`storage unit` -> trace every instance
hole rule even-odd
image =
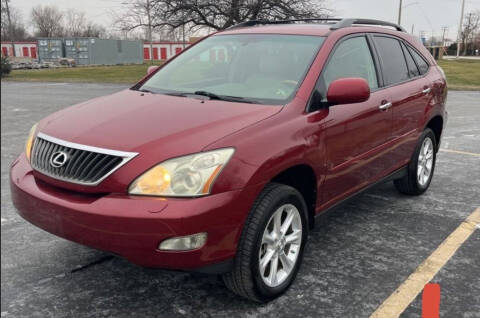
[[[14,42],[16,57],[20,57],[36,59],[37,57],[37,42],[21,41]],[[1,54],[5,56],[13,56],[13,50],[11,42],[1,42]]]
[[[143,63],[143,42],[139,40],[119,40],[92,38],[64,38],[65,50],[65,57],[75,59],[77,65],[103,65],[126,64],[139,64]]]
[[[54,62],[61,58],[65,56],[64,44],[62,38],[38,38],[38,57],[40,62]]]
[[[176,55],[182,51],[182,50],[190,45],[190,43],[174,42],[165,41],[163,42],[152,42],[151,47],[149,42],[145,42],[143,47],[143,58],[146,60],[150,60],[151,56],[153,60],[166,60]]]

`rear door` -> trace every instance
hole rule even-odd
[[[327,116],[324,121],[327,171],[323,189],[323,203],[327,206],[345,197],[370,183],[387,169],[382,150],[384,146],[391,138],[391,126],[392,114],[391,110],[381,110],[380,106],[390,103],[384,90],[379,89],[380,83],[378,65],[374,58],[371,44],[366,35],[362,34],[348,37],[341,40],[336,46],[320,76],[317,91],[325,98],[328,87],[331,82],[339,78],[358,77],[366,79],[371,89],[371,95],[368,101],[360,103],[329,106]]]
[[[428,99],[431,89],[426,78],[423,76],[428,69],[420,71],[414,59],[402,40],[395,37],[385,35],[373,35],[374,42],[380,59],[385,88],[392,103],[393,120],[392,123],[392,145],[391,150],[388,155],[388,159],[391,163],[391,167],[398,168],[408,162],[415,147],[418,136],[418,123],[428,103]]]

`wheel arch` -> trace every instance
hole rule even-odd
[[[444,121],[442,116],[438,115],[436,115],[429,120],[425,127],[426,128],[430,128],[434,133],[436,141],[436,150],[438,151],[439,149],[441,136],[442,136]]]
[[[297,189],[303,197],[307,206],[308,218],[310,228],[314,227],[314,220],[317,197],[317,178],[313,168],[307,164],[297,164],[281,171],[274,176],[270,181],[271,182],[287,185]]]

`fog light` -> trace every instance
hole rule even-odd
[[[191,250],[196,249],[201,247],[205,244],[207,237],[207,233],[203,232],[204,233],[199,233],[187,236],[177,237],[171,238],[165,240],[159,244],[159,250]]]

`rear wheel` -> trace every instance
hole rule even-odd
[[[407,175],[400,179],[395,180],[394,183],[398,191],[410,195],[419,195],[425,192],[428,188],[432,179],[434,171],[436,159],[436,151],[437,153],[435,135],[431,129],[426,128],[420,138],[417,146],[408,166]]]
[[[285,185],[271,183],[266,187],[257,199],[246,221],[239,244],[233,270],[222,277],[227,287],[237,294],[255,301],[264,302],[271,300],[286,291],[294,279],[299,269],[308,233],[307,216],[307,209],[303,198],[299,192],[293,188]]]

